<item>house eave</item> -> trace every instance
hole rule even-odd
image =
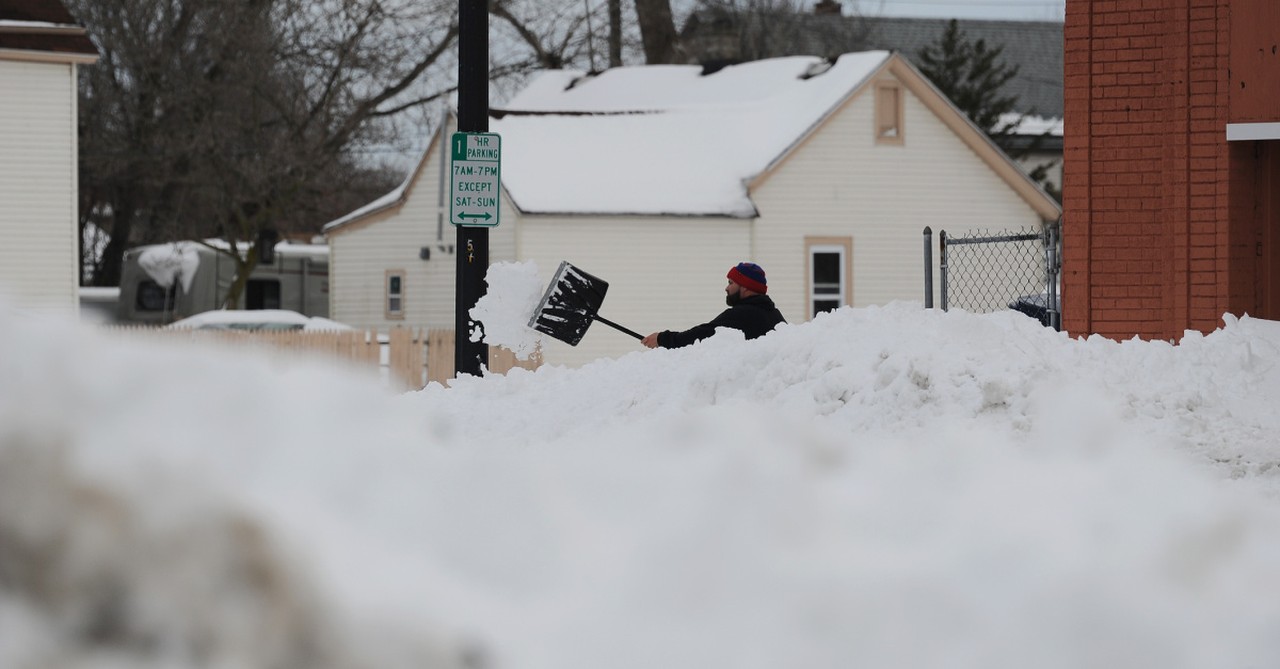
[[[382,218],[384,214],[398,210],[407,202],[410,193],[434,148],[441,142],[441,136],[448,124],[442,124],[424,150],[414,167],[397,188],[400,192],[397,197],[379,206],[363,211],[358,209],[321,226],[321,234],[327,238],[359,228],[365,224]],[[384,197],[396,191],[390,191]]]
[[[73,24],[60,24],[32,21],[0,21],[0,34],[62,35],[67,36],[86,36],[86,31],[83,27]]]
[[[0,60],[84,65],[95,64],[99,59],[99,55],[95,53],[89,53],[65,51],[52,51],[6,48],[0,48]]]
[[[748,191],[754,190],[766,180],[792,155],[823,127],[827,122],[837,114],[839,110],[846,106],[864,90],[867,82],[874,80],[894,59],[898,57],[896,53],[890,52],[883,62],[855,84],[851,88],[781,152],[776,156],[756,175],[747,180]]]
[[[382,214],[398,210],[407,200],[403,193],[400,197],[380,207],[366,211],[345,220],[339,219],[322,227],[321,234],[327,238],[334,235],[341,234],[357,228],[361,223],[370,222]]]

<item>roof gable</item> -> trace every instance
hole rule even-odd
[[[373,222],[373,217],[379,214],[393,212],[401,208],[408,199],[428,160],[440,143],[441,136],[445,129],[443,124],[432,136],[415,165],[400,184],[394,189],[375,200],[325,224],[322,228],[322,234],[328,235],[352,230],[355,224]]]
[[[1004,181],[1045,220],[1054,220],[1062,214],[1061,206],[1036,183],[1002,150],[940,91],[908,60],[896,54],[883,66],[922,103],[990,168]],[[814,127],[770,164],[769,168],[748,185],[753,189],[757,188],[783,164],[804,142],[817,133],[820,127]],[[824,115],[822,124],[833,117],[839,110],[834,108]],[[848,104],[862,89],[849,96],[843,104]]]

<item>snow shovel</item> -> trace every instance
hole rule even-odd
[[[531,328],[574,346],[580,342],[594,319],[642,341],[644,336],[602,317],[598,313],[608,287],[608,282],[583,271],[563,260],[529,322]]]

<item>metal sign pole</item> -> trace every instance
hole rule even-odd
[[[484,342],[471,342],[471,332],[481,326],[470,320],[469,311],[486,292],[485,276],[489,262],[489,228],[469,226],[456,226],[455,355],[455,374],[479,375],[488,361],[488,346]],[[488,132],[488,23],[487,0],[459,0],[458,128],[460,132]]]

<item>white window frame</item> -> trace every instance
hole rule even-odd
[[[817,316],[816,302],[836,301],[838,306],[847,306],[851,305],[852,283],[851,260],[852,252],[852,240],[848,237],[835,238],[825,237],[818,238],[806,237],[805,242],[806,249],[805,264],[806,307],[809,320]],[[836,253],[839,259],[839,282],[835,293],[826,292],[818,293],[814,273],[816,267],[815,256],[820,253]]]
[[[387,270],[385,274],[384,287],[384,316],[389,320],[403,320],[405,316],[405,296],[406,272],[402,270]],[[399,278],[399,293],[392,293],[392,277]],[[398,300],[398,308],[393,310],[393,300]]]

